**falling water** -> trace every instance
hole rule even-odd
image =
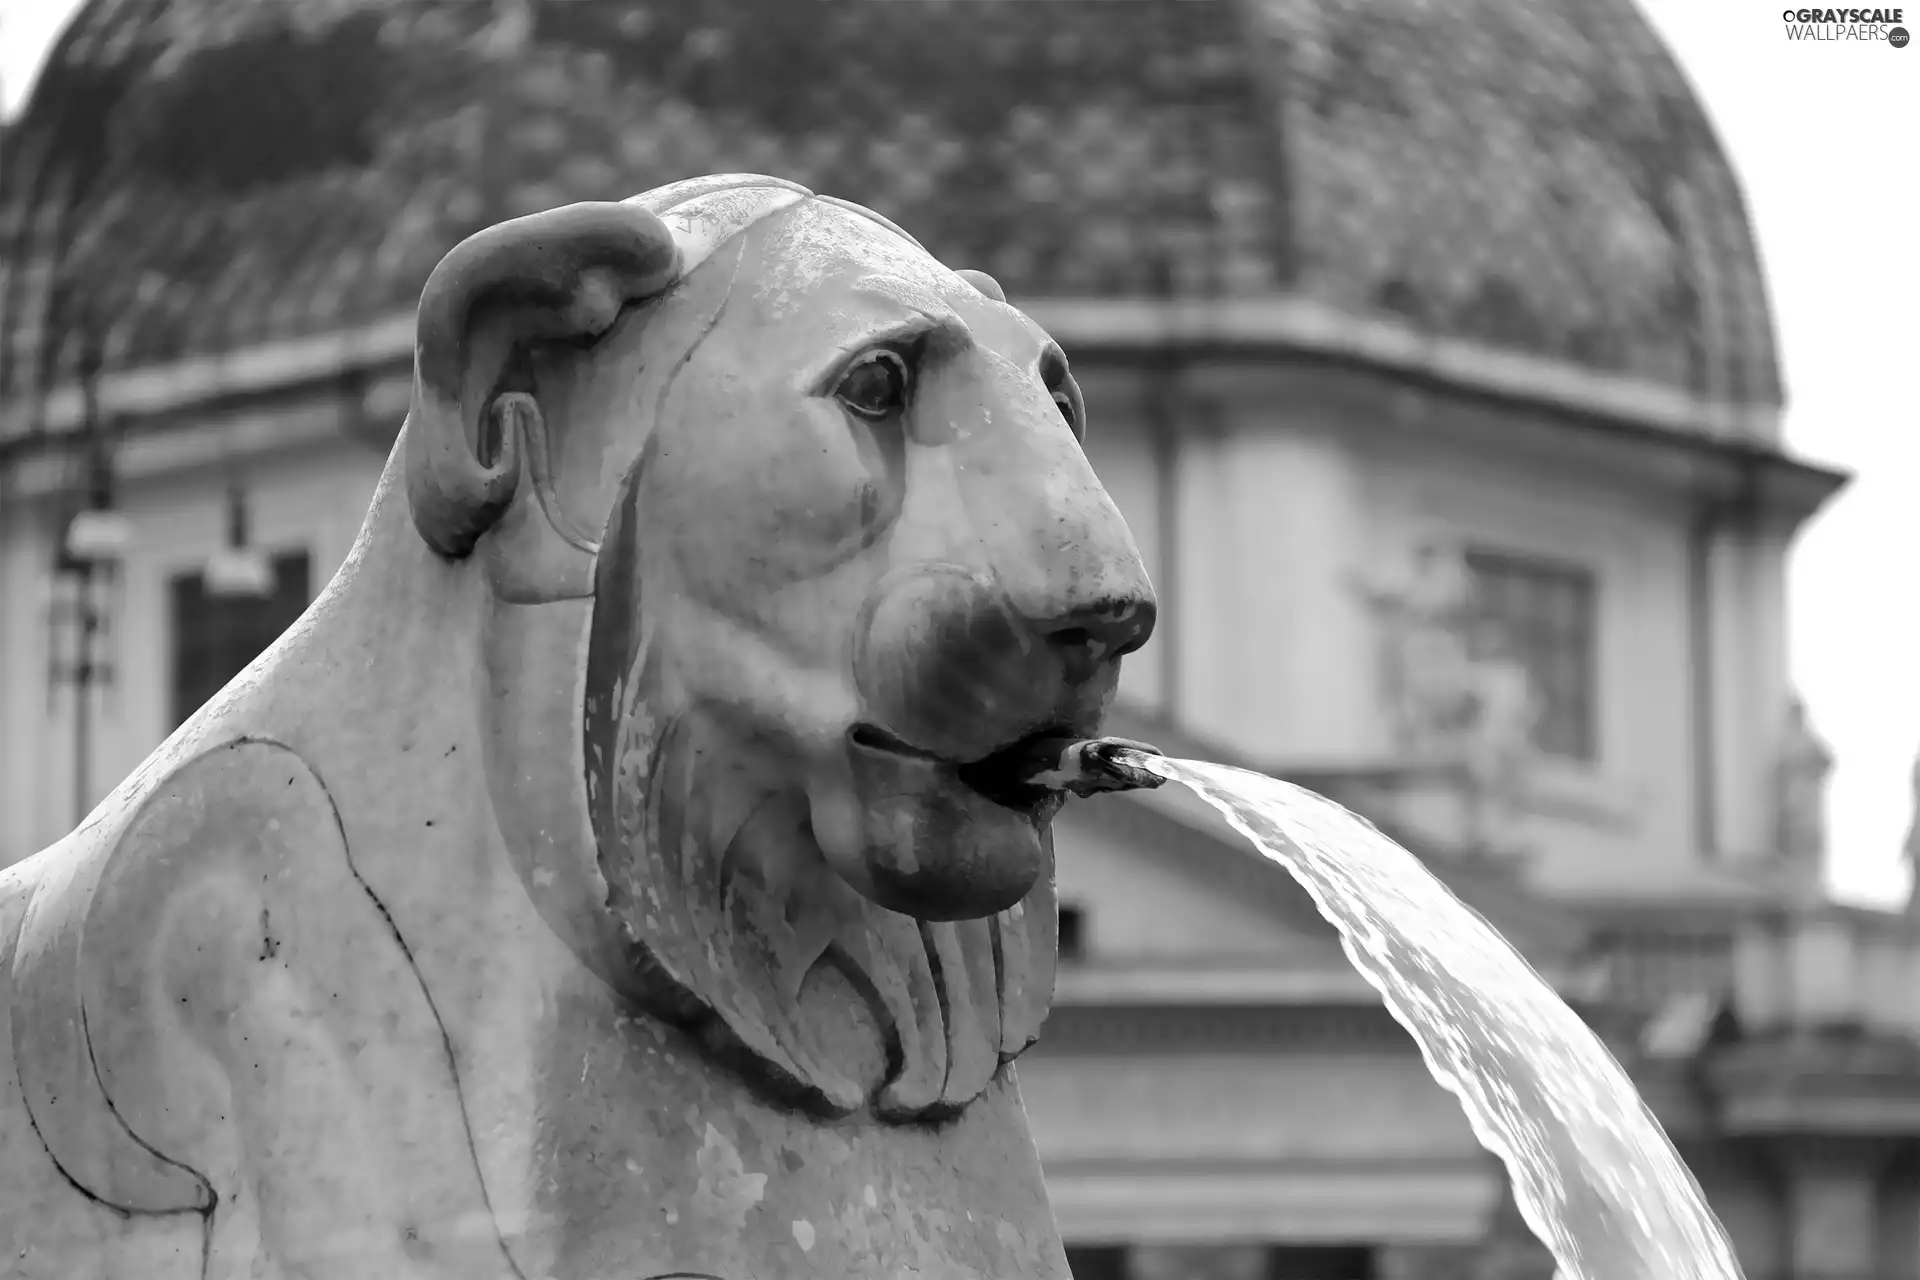
[[[1346,954],[1416,1040],[1432,1077],[1459,1099],[1480,1142],[1506,1164],[1525,1221],[1553,1253],[1566,1280],[1742,1280],[1729,1243],[1686,1168],[1614,1057],[1513,948],[1402,848],[1338,804],[1297,786],[1237,768],[1128,753],[1127,762],[1189,787],[1302,884],[1341,935]]]

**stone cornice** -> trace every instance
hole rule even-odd
[[[1277,965],[1267,972],[1163,966],[1063,966],[1058,978],[1054,1006],[1039,1045],[1041,1053],[1066,1053],[1267,1051],[1320,1047],[1377,1046],[1412,1051],[1410,1038],[1388,1012],[1378,994],[1352,970],[1285,968]],[[1607,1010],[1601,1007],[1585,1008],[1575,994],[1575,1008],[1604,1035]]]
[[[1134,963],[1115,961],[1063,965],[1056,983],[1055,1005],[1116,1008],[1193,1007],[1260,1007],[1291,1008],[1338,1004],[1378,1005],[1380,997],[1359,973],[1333,952],[1328,964],[1305,966],[1283,958],[1264,962],[1209,961]],[[1600,994],[1585,968],[1563,972],[1550,968],[1536,971],[1564,998],[1584,1002]]]
[[[1413,1053],[1415,1048],[1405,1032],[1376,1000],[1373,1004],[1331,1002],[1313,1005],[1097,1006],[1055,1005],[1033,1053],[1048,1057],[1094,1055],[1248,1053],[1367,1049]]]
[[[107,374],[98,381],[100,411],[111,416],[139,418],[158,416],[222,400],[267,394],[412,359],[414,315],[409,311],[362,327],[235,348],[229,351]],[[0,408],[0,444],[25,437],[37,427],[53,435],[71,430],[81,421],[82,399],[78,387],[66,384],[49,392],[43,407],[22,396]]]
[[[1436,336],[1388,319],[1360,317],[1308,298],[1280,297],[1181,299],[1020,299],[1018,303],[1062,342],[1090,352],[1182,350],[1208,352],[1299,350],[1347,359],[1377,367],[1427,376],[1468,389],[1674,430],[1771,442],[1779,437],[1780,407],[1709,401],[1660,384],[1587,370],[1561,362],[1454,338]]]
[[[1191,300],[1020,298],[1020,305],[1064,343],[1089,358],[1172,350],[1196,354],[1305,352],[1414,375],[1462,388],[1674,433],[1743,444],[1759,456],[1778,456],[1779,407],[1708,401],[1662,385],[1606,374],[1462,340],[1435,337],[1390,321],[1355,317],[1306,298],[1280,297]],[[409,310],[360,327],[256,345],[108,374],[100,382],[102,409],[124,415],[156,414],[217,398],[261,392],[411,358],[414,318]],[[71,385],[54,389],[47,398],[41,421],[48,432],[67,429],[80,419],[80,393]],[[18,400],[0,413],[0,439],[25,434],[36,406]]]
[[[1130,1159],[1123,1161],[1047,1160],[1048,1196],[1068,1238],[1078,1241],[1176,1242],[1203,1239],[1266,1238],[1462,1244],[1482,1238],[1500,1197],[1503,1181],[1493,1159],[1476,1154],[1464,1157],[1390,1160],[1176,1161]]]
[[[1757,1137],[1814,1133],[1920,1135],[1920,1047],[1903,1038],[1863,1032],[1798,1033],[1753,1039],[1714,1050],[1704,1065],[1724,1130]]]

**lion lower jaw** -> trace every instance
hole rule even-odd
[[[813,834],[829,864],[866,899],[883,908],[924,921],[980,920],[1008,909],[1028,895],[1044,870],[1043,817],[1001,805],[968,785],[955,767],[930,758],[892,752],[854,750],[849,753],[850,774],[845,785],[811,787],[808,796]]]

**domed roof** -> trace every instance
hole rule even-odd
[[[988,270],[1016,297],[1289,296],[1428,336],[1463,339],[1722,403],[1770,407],[1781,400],[1769,311],[1738,183],[1692,91],[1632,0],[924,0],[908,4],[731,0],[91,0],[62,38],[0,164],[0,385],[15,394],[73,365],[72,314],[97,316],[98,358],[118,368],[364,324],[408,311],[438,256],[479,225],[573,199],[614,198],[701,172],[771,172],[874,208],[909,229],[946,262]]]

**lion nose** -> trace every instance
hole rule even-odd
[[[1098,675],[1103,665],[1140,649],[1150,637],[1156,620],[1156,604],[1149,598],[1114,598],[1079,607],[1041,623],[1039,629],[1052,649],[1061,659],[1067,680],[1074,685],[1087,683]]]

